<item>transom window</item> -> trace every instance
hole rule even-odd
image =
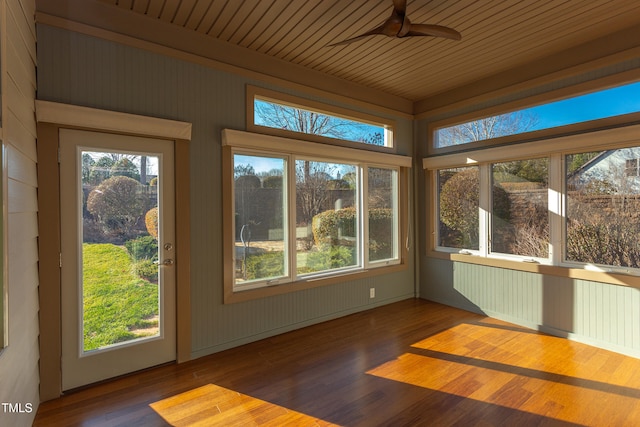
[[[364,145],[371,149],[382,148],[390,149],[394,147],[393,134],[394,122],[383,118],[325,104],[257,87],[249,86],[247,90],[248,116],[247,128],[253,131],[278,135],[287,135],[314,141],[336,143],[353,143],[360,146]]]
[[[228,208],[225,245],[232,263],[225,273],[225,288],[232,293],[319,280],[402,264],[400,186],[403,169],[410,165],[410,158],[382,153],[372,153],[340,147],[328,150],[320,144],[235,131],[225,130],[223,134],[226,166],[230,177],[225,193],[225,204]]]
[[[462,146],[488,140],[575,124],[634,113],[640,112],[640,81],[611,88],[518,110],[450,125],[436,126],[433,133],[433,148],[440,149],[447,147]]]

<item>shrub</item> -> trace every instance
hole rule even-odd
[[[143,259],[132,263],[133,273],[139,277],[153,283],[157,283],[158,279],[158,265],[149,259]]]
[[[369,259],[372,261],[391,258],[393,254],[393,241],[391,240],[394,230],[392,230],[393,224],[393,210],[389,208],[377,208],[369,210]]]
[[[103,228],[105,232],[124,237],[133,235],[137,223],[148,207],[148,199],[141,189],[142,185],[132,178],[121,176],[115,176],[104,181],[89,194],[87,205],[88,210]]]
[[[237,189],[248,190],[253,190],[257,189],[261,187],[261,183],[260,178],[254,175],[244,175],[239,177],[235,181],[235,185]]]
[[[145,216],[145,225],[148,232],[153,238],[158,239],[158,207],[154,207],[147,212]]]
[[[354,207],[350,207],[342,209],[326,211],[314,216],[312,223],[312,230],[316,246],[328,245],[347,244],[347,241],[341,241],[340,236],[355,237],[356,217],[356,211]],[[369,240],[370,260],[376,260],[385,259],[391,257],[393,248],[390,238],[393,234],[393,210],[389,208],[375,208],[369,210]]]
[[[158,259],[158,249],[157,240],[152,236],[144,236],[136,239],[126,241],[125,246],[134,261],[142,260],[145,259],[154,261]]]
[[[340,236],[347,236],[354,237],[356,234],[356,211],[354,207],[350,207],[337,210],[330,210],[322,212],[314,216],[312,220],[312,231],[315,243],[318,247],[324,244],[336,244],[339,240]]]
[[[280,251],[272,251],[259,254],[248,255],[245,261],[245,271],[247,280],[260,279],[282,276],[284,273],[284,252]]]
[[[283,177],[281,176],[268,176],[263,179],[263,188],[277,189],[282,188],[283,184]]]
[[[340,268],[355,265],[355,248],[344,246],[334,246],[325,244],[321,246],[320,250],[309,252],[307,258],[306,266],[309,272],[324,271],[324,270]]]

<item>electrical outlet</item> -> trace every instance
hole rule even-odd
[[[370,288],[370,298],[375,298],[375,288]]]

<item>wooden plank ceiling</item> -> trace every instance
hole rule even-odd
[[[625,0],[408,0],[407,13],[413,23],[427,23],[452,27],[462,34],[462,41],[427,37],[393,38],[377,35],[348,45],[331,47],[327,45],[359,34],[381,24],[392,12],[392,0],[100,0],[104,3],[215,38],[219,40],[410,100],[417,101],[451,90],[591,41],[616,31],[640,24],[640,2]]]

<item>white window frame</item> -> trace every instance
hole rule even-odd
[[[363,277],[385,273],[400,268],[406,268],[406,248],[401,247],[401,237],[407,228],[403,216],[407,211],[403,204],[403,191],[406,187],[406,170],[411,167],[412,158],[404,156],[342,147],[332,147],[328,149],[326,145],[274,136],[227,129],[222,131],[224,189],[223,193],[225,210],[223,215],[224,233],[225,269],[224,273],[225,303],[237,302]],[[233,174],[233,158],[234,154],[259,155],[287,158],[287,173],[289,177],[286,187],[288,203],[287,215],[288,235],[295,236],[295,177],[295,159],[352,164],[359,168],[359,180],[365,183],[359,190],[357,195],[357,204],[361,207],[359,225],[359,259],[357,265],[334,270],[298,275],[295,270],[295,238],[290,238],[287,244],[287,250],[289,269],[287,277],[252,281],[250,284],[235,284],[235,240]],[[367,224],[368,201],[366,197],[366,181],[363,177],[370,167],[384,168],[396,171],[396,220],[394,238],[396,247],[395,258],[369,262],[368,257],[368,231]]]
[[[558,136],[539,141],[517,144],[506,147],[495,147],[469,152],[461,152],[423,159],[423,167],[431,182],[431,220],[428,224],[430,239],[428,255],[433,257],[513,269],[572,277],[633,286],[640,286],[640,269],[634,268],[596,265],[566,260],[565,252],[566,232],[566,213],[565,198],[566,190],[564,156],[569,154],[618,149],[640,146],[640,125],[634,124],[625,126],[566,136]],[[439,216],[437,177],[437,170],[474,165],[481,167],[481,206],[483,200],[490,197],[490,164],[506,161],[549,157],[548,209],[550,213],[549,224],[550,239],[549,246],[549,257],[545,259],[534,259],[524,256],[489,253],[485,247],[478,251],[462,250],[436,246]],[[481,239],[489,234],[488,211],[487,218],[480,217]],[[483,167],[485,177],[483,182]]]
[[[559,135],[568,135],[596,131],[640,122],[640,112],[630,113],[593,120],[530,131],[456,145],[441,147],[436,147],[438,130],[483,119],[516,112],[540,105],[551,103],[630,84],[640,82],[637,70],[632,72],[618,76],[611,76],[552,91],[506,103],[485,109],[431,122],[428,126],[429,139],[427,149],[427,155],[441,155],[463,151],[475,150],[526,141],[543,140],[555,137]]]
[[[396,176],[393,182],[393,195],[394,199],[392,202],[397,208],[393,226],[394,234],[393,238],[394,256],[391,258],[372,261],[369,258],[369,222],[370,216],[366,215],[366,220],[362,221],[362,234],[366,240],[362,247],[363,249],[363,256],[365,260],[365,268],[393,265],[400,262],[401,247],[400,236],[401,228],[400,207],[401,193],[400,185],[401,170],[398,165],[394,166],[368,163],[362,169],[362,175],[368,175],[369,169],[384,169],[393,170]],[[369,212],[368,201],[366,195],[369,193],[368,180],[362,180],[361,193],[362,202],[366,212]]]
[[[395,120],[323,103],[247,84],[246,93],[246,129],[251,132],[267,134],[316,142],[360,149],[390,153],[396,153],[395,133],[396,125]],[[329,116],[381,127],[384,131],[385,145],[381,146],[359,142],[305,133],[259,125],[255,123],[255,100],[262,101],[313,112]]]

